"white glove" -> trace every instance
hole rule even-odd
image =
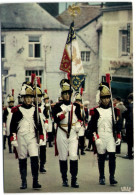
[[[44,145],[44,141],[41,139],[40,138],[39,145],[40,146]]]
[[[69,105],[67,107],[66,105],[63,109],[63,111],[67,112],[66,113],[70,111],[71,111],[71,107],[73,106]]]
[[[96,146],[100,146],[102,143],[101,139],[99,138],[96,140],[95,141]]]
[[[93,134],[93,136],[95,141],[100,138],[99,137],[99,135],[97,138],[97,135],[95,131]]]
[[[118,138],[116,142],[116,146],[120,145],[121,141],[122,140]]]
[[[99,136],[96,136],[98,135],[94,132],[93,134],[95,141],[96,146],[100,146],[102,143],[101,138],[100,140]]]
[[[13,140],[11,143],[11,145],[15,146],[13,147],[18,147],[18,143],[17,140]]]
[[[79,122],[77,122],[75,128],[76,126],[76,132],[78,133],[80,131],[81,127],[81,123]]]

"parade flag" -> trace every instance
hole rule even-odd
[[[84,80],[84,71],[81,59],[80,50],[79,52],[78,42],[77,42],[75,33],[74,28],[74,22],[72,22],[70,26],[69,34],[68,35],[64,50],[63,55],[60,66],[60,70],[61,70],[67,73],[70,77],[71,84],[74,89],[74,90],[78,91],[79,89],[79,88]]]

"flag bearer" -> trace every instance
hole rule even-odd
[[[32,188],[37,189],[41,188],[41,186],[38,182],[38,150],[39,146],[43,141],[43,134],[41,122],[37,123],[37,112],[35,106],[32,105],[33,95],[33,89],[31,86],[27,85],[23,85],[22,87],[21,94],[23,98],[23,104],[19,106],[16,107],[12,110],[13,114],[10,127],[11,133],[10,131],[11,139],[11,144],[13,144],[13,146],[17,147],[19,162],[19,167],[22,183],[20,189],[26,189],[27,187],[27,178],[26,180],[27,174],[27,159],[28,153],[29,153],[31,165],[31,170],[33,178],[33,183]]]
[[[118,121],[115,126],[114,128],[113,123],[113,119],[111,101],[110,97],[111,97],[109,86],[108,87],[107,83],[102,83],[99,88],[100,92],[100,103],[99,107],[95,108],[94,109],[94,113],[89,124],[91,126],[89,127],[93,134],[93,136],[97,150],[98,158],[99,177],[99,181],[100,185],[105,185],[105,176],[104,172],[105,162],[105,155],[106,151],[108,152],[109,156],[109,173],[110,175],[109,180],[111,185],[117,184],[118,183],[115,179],[116,158],[115,155],[116,149],[116,145],[120,144],[121,140],[120,131],[119,133]],[[115,110],[116,120],[118,115],[119,114],[115,108]],[[116,143],[114,137],[116,132]]]
[[[80,110],[80,105],[77,104],[76,106],[71,103],[70,101],[72,93],[72,90],[69,83],[65,82],[66,83],[62,84],[62,88],[61,95],[63,100],[55,105],[54,108],[53,116],[55,121],[56,122],[58,127],[57,132],[57,139],[56,137],[57,143],[57,147],[59,155],[60,172],[61,172],[63,182],[62,186],[68,187],[67,171],[68,169],[67,163],[68,155],[69,154],[70,163],[71,183],[71,187],[78,188],[79,186],[77,182],[78,166],[78,157],[77,153],[78,149],[78,138],[77,134],[81,126],[79,121],[77,120],[81,119]]]

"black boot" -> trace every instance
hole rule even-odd
[[[3,136],[3,149],[6,149],[6,137],[8,136],[4,135]]]
[[[77,180],[78,166],[78,160],[72,161],[71,159],[70,161],[70,172],[72,177],[71,178],[71,187],[78,188],[79,188],[79,183],[78,185]]]
[[[46,173],[46,171],[44,167],[44,166],[46,162],[46,145],[42,146],[40,146],[40,172],[42,173]]]
[[[99,184],[101,185],[105,185],[105,178],[104,173],[105,163],[105,159],[106,155],[104,154],[98,154],[98,165],[100,177],[99,178]]]
[[[50,141],[49,143],[49,147],[53,147],[52,143]]]
[[[44,167],[44,164],[40,164],[40,172],[42,173],[46,173],[46,171]]]
[[[110,154],[109,152],[109,167],[110,179],[109,177],[110,181],[110,184],[113,185],[118,183],[115,179],[114,177],[116,164],[115,161],[116,157],[115,159],[115,153],[111,152]]]
[[[67,160],[65,161],[60,160],[59,162],[60,164],[60,171],[62,175],[62,179],[63,181],[62,186],[66,187],[70,186],[68,185],[67,172],[67,168],[68,170],[67,164]]]
[[[21,187],[19,188],[22,189],[26,189],[27,187],[27,183],[26,179],[27,173],[27,159],[19,159],[19,166],[20,172],[22,183]]]
[[[42,188],[41,187],[41,186],[38,182],[38,166],[39,168],[38,163],[38,157],[36,156],[32,157],[30,157],[31,163],[31,168],[33,179],[33,183],[32,187],[36,189]]]
[[[12,153],[12,148],[10,138],[10,136],[8,136],[8,143],[9,149],[9,153]]]

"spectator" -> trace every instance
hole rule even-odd
[[[123,114],[123,116],[126,120],[126,135],[128,150],[128,152],[127,156],[123,157],[124,158],[129,159],[133,159],[133,155],[132,151],[133,145],[133,93],[130,93],[127,98],[128,100],[128,104],[127,109]]]

